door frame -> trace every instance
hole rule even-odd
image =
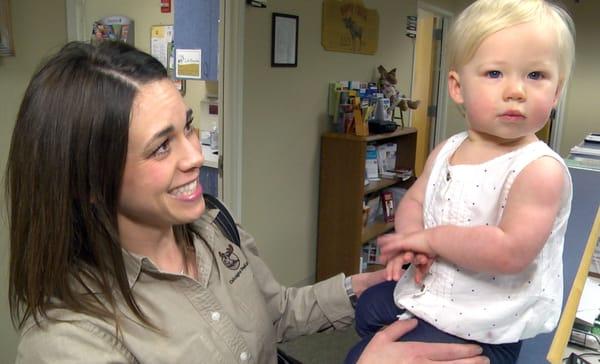
[[[85,0],[66,0],[66,11],[67,41],[86,41],[85,34],[85,27],[83,19],[81,15],[84,11],[85,7]]]
[[[230,210],[234,218],[241,224],[243,218],[242,213],[243,141],[243,95],[244,33],[245,3],[238,0],[220,0],[221,19],[220,26],[219,57],[221,61],[218,73],[219,85],[219,109],[223,111],[219,113],[219,118],[221,154],[219,160],[219,191],[222,191],[221,197]]]
[[[434,139],[430,144],[430,152],[432,149],[431,144],[434,146],[446,139],[446,132],[448,100],[447,87],[448,89],[446,74],[440,74],[438,85],[439,90],[436,102],[437,106],[436,115],[436,123],[430,132]],[[437,6],[429,4],[425,1],[417,0],[417,9],[422,9],[427,11],[433,13],[443,19],[442,24],[442,30],[443,34],[442,41],[440,61],[440,68],[443,72],[447,70],[446,53],[445,49],[447,41],[446,36],[448,33],[449,27],[454,17],[454,14]],[[413,71],[412,80],[411,85],[414,84],[416,75]],[[424,105],[425,108],[430,105]],[[414,64],[412,69],[415,69]]]

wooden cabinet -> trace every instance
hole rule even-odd
[[[366,196],[378,193],[389,186],[409,187],[414,181],[414,177],[407,181],[396,179],[384,179],[364,185],[367,144],[397,143],[396,169],[414,169],[417,131],[413,128],[402,128],[390,133],[361,137],[347,134],[329,133],[322,136],[321,147],[318,234],[317,261],[317,280],[321,280],[341,272],[347,275],[359,273],[362,246],[370,240],[393,229],[393,223],[378,221],[363,227],[363,201]]]
[[[178,0],[174,2],[174,41],[176,49],[201,49],[201,80],[212,80],[216,81],[218,78],[218,51],[220,5],[219,0]]]

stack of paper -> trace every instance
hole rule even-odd
[[[590,326],[593,326],[595,320],[600,313],[600,300],[598,299],[600,296],[600,279],[592,277],[587,277],[576,315],[576,317],[580,322]]]
[[[597,148],[589,147],[581,145],[577,145],[577,146],[572,147],[570,151],[572,154],[576,154],[592,156],[600,156],[600,146]]]
[[[600,134],[596,133],[592,133],[587,135],[582,143],[571,148],[571,153],[586,156],[596,156],[596,157],[600,156]]]

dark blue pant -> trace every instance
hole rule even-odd
[[[350,351],[345,360],[345,364],[352,364],[356,363],[362,352],[376,332],[397,320],[397,316],[405,311],[397,307],[394,302],[393,293],[396,283],[395,281],[387,281],[367,289],[360,297],[356,307],[356,331],[362,338]],[[521,341],[514,343],[493,345],[466,340],[443,332],[423,320],[418,319],[418,324],[416,328],[402,337],[399,341],[412,341],[438,343],[473,343],[482,347],[484,355],[490,359],[491,364],[508,364],[516,362],[521,348]]]

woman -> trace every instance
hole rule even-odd
[[[45,63],[32,79],[23,100],[14,129],[7,168],[6,189],[9,202],[11,252],[9,296],[13,319],[22,334],[16,362],[54,362],[255,363],[275,363],[276,342],[325,329],[342,327],[352,323],[353,311],[346,290],[357,293],[383,280],[383,272],[356,275],[344,280],[343,274],[305,288],[287,288],[280,285],[259,257],[253,238],[240,229],[240,247],[227,240],[213,222],[217,211],[206,209],[198,179],[203,157],[199,141],[192,128],[192,116],[158,60],[123,43],[103,43],[97,46],[71,42]],[[374,343],[377,352],[366,350],[365,358],[390,350],[421,355],[415,348],[390,342],[408,328],[405,324]],[[473,357],[481,351],[473,346],[431,347],[432,355],[448,357]]]

